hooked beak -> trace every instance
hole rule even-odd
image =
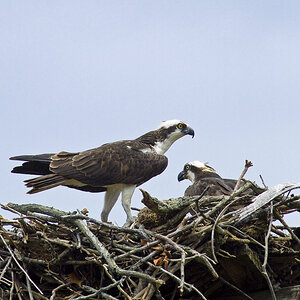
[[[178,175],[178,178],[177,178],[179,182],[185,179],[186,179],[186,172],[185,171],[181,171]]]
[[[182,131],[187,135],[191,135],[193,139],[194,137],[194,131],[191,127],[187,127]]]

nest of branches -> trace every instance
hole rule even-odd
[[[284,220],[284,215],[300,210],[300,198],[290,193],[293,189],[300,188],[299,184],[283,184],[267,190],[260,188],[249,181],[243,187],[229,196],[214,196],[184,197],[160,201],[142,190],[143,198],[146,207],[140,211],[136,223],[129,228],[119,227],[90,218],[85,211],[71,213],[44,206],[33,204],[20,205],[11,203],[1,205],[3,209],[11,211],[18,215],[14,220],[0,219],[0,299],[166,299],[235,299],[253,299],[253,293],[260,290],[267,290],[275,300],[278,289],[299,284],[300,280],[300,251],[299,228],[290,228]]]

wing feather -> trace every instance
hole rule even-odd
[[[212,177],[206,177],[208,178],[203,178],[200,180],[196,182],[187,188],[185,192],[185,196],[190,196],[201,195],[208,185],[209,188],[207,192],[206,191],[206,195],[214,196],[223,195],[229,195],[232,193],[233,189],[224,182],[223,179]]]
[[[51,171],[58,175],[71,179],[75,179],[83,183],[95,186],[105,186],[118,183],[131,184],[141,184],[153,177],[163,172],[167,166],[168,161],[166,157],[152,152],[144,152],[137,150],[140,146],[134,141],[122,141],[109,144],[106,144],[94,149],[76,153],[61,152],[53,156],[50,166]]]

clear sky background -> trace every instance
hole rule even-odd
[[[16,162],[7,160],[10,156],[65,151],[75,152],[96,147],[104,143],[124,139],[133,139],[157,127],[162,120],[180,119],[188,123],[195,131],[195,138],[184,137],[176,142],[167,153],[169,164],[165,172],[141,186],[158,199],[182,196],[189,182],[177,182],[177,176],[185,163],[194,160],[209,162],[224,178],[238,178],[243,168],[245,159],[251,160],[254,164],[245,177],[260,184],[260,173],[269,187],[286,182],[300,182],[300,132],[300,1],[294,1],[121,1],[28,1],[0,1],[0,25],[1,173],[1,202],[38,203],[69,211],[86,207],[92,217],[100,218],[104,194],[91,194],[61,187],[34,195],[28,195],[22,181],[29,177],[9,173]],[[119,200],[109,217],[111,221],[121,226],[125,221],[125,215]],[[136,189],[131,206],[142,208],[141,193]],[[289,225],[299,225],[299,213],[289,217]],[[8,212],[0,211],[6,217]]]

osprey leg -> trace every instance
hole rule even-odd
[[[134,219],[131,213],[131,199],[133,194],[136,187],[136,185],[125,185],[122,192],[122,205],[127,215],[126,224],[130,224],[134,222]]]
[[[115,204],[119,196],[122,189],[121,190],[121,186],[115,185],[112,186],[107,188],[107,190],[105,194],[104,204],[103,209],[101,215],[101,219],[103,222],[107,222],[108,220],[108,216],[111,210]]]

